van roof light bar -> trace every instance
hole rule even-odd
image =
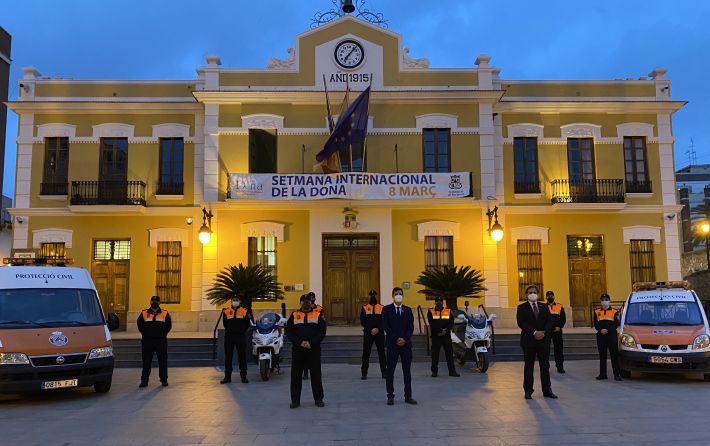
[[[662,289],[683,289],[685,290],[689,289],[689,285],[688,281],[683,280],[679,281],[655,282],[637,282],[633,284],[633,291],[655,290]]]

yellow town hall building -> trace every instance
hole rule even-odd
[[[648,78],[590,81],[545,81],[505,80],[488,55],[472,56],[472,67],[448,69],[431,68],[427,59],[411,59],[400,35],[348,15],[298,35],[286,59],[271,58],[264,69],[223,68],[219,56],[208,56],[196,79],[174,81],[80,80],[44,77],[33,67],[24,68],[19,100],[8,104],[19,116],[13,245],[16,252],[36,250],[39,256],[65,256],[92,273],[106,311],[116,311],[133,331],[136,315],[154,294],[160,294],[180,331],[212,330],[218,311],[204,299],[216,273],[228,265],[260,263],[274,270],[286,290],[285,305],[293,309],[304,292],[315,291],[332,323],[354,323],[369,289],[376,289],[387,303],[393,286],[405,287],[406,304],[428,306],[415,281],[423,269],[451,265],[469,265],[483,272],[487,289],[482,299],[470,299],[499,315],[499,325],[511,326],[522,289],[531,282],[556,292],[559,302],[572,307],[574,325],[589,324],[589,306],[606,290],[614,300],[625,299],[633,281],[681,279],[671,117],[685,102],[672,101],[665,69],[655,68]],[[313,174],[315,157],[329,137],[324,82],[327,86],[333,114],[338,114],[348,86],[350,101],[371,85],[367,142],[341,158],[343,170],[355,173],[331,177],[336,187],[331,192],[323,174]],[[204,209],[212,212],[210,241],[203,245],[198,236]],[[487,211],[495,207],[504,238],[497,242],[491,235]],[[281,303],[261,301],[255,308],[275,308]],[[329,192],[340,193],[340,198],[325,198]]]

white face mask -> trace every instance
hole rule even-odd
[[[601,301],[601,306],[605,309],[607,309],[610,305],[610,301]]]
[[[539,296],[535,293],[530,293],[532,294],[528,294],[527,299],[528,297],[528,301],[532,302],[536,302],[538,297]]]
[[[393,297],[394,302],[398,304],[401,304],[403,300],[403,295],[401,294],[395,294]]]
[[[238,308],[240,305],[240,301],[232,301],[232,307],[234,308]]]

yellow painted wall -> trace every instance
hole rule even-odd
[[[567,81],[542,83],[533,81],[525,82],[507,83],[503,81],[501,88],[506,91],[506,96],[513,97],[529,96],[534,97],[620,97],[624,96],[647,97],[655,97],[655,81],[649,81],[637,82],[612,81],[595,83]]]
[[[174,123],[190,125],[190,135],[194,136],[194,112],[182,114],[176,113],[154,114],[77,114],[57,113],[35,114],[34,123],[37,126],[44,124],[57,123],[71,124],[76,126],[76,137],[89,137],[93,136],[93,130],[91,126],[108,123],[117,123],[134,125],[134,137],[148,137],[152,136],[152,126],[157,124]]]
[[[546,215],[506,214],[505,227],[507,235],[514,227],[527,226],[536,226],[549,227],[549,245],[542,244],[543,284],[544,289],[554,291],[558,301],[564,305],[569,305],[569,282],[567,248],[567,235],[602,235],[604,239],[604,250],[606,265],[606,275],[608,291],[613,300],[624,300],[631,289],[629,245],[623,243],[623,226],[645,225],[659,227],[663,227],[663,214],[569,214],[560,212]],[[507,239],[507,267],[509,291],[509,306],[516,306],[519,302],[517,294],[518,286],[517,246]],[[656,281],[667,281],[667,269],[665,243],[654,244],[656,272]]]
[[[164,83],[151,83],[147,82],[135,83],[124,81],[117,81],[113,83],[92,83],[77,81],[60,83],[55,81],[49,82],[43,82],[41,80],[36,82],[35,96],[40,97],[161,97],[185,97],[187,101],[192,97],[192,93],[195,89],[195,81],[191,81]]]

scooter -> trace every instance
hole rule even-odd
[[[466,310],[461,312],[458,316],[451,334],[455,360],[461,365],[465,365],[467,359],[474,359],[476,364],[476,369],[481,373],[486,373],[489,366],[489,349],[491,345],[493,335],[492,326],[492,321],[497,317],[493,313],[489,316],[484,315],[486,310],[472,314],[468,314],[468,303],[466,303]],[[479,310],[483,308],[479,305]]]
[[[268,312],[260,315],[253,326],[254,330],[252,336],[252,354],[258,358],[259,369],[262,381],[268,381],[272,373],[275,371],[280,375],[280,351],[283,347],[284,340],[283,326],[288,320],[276,313]]]

